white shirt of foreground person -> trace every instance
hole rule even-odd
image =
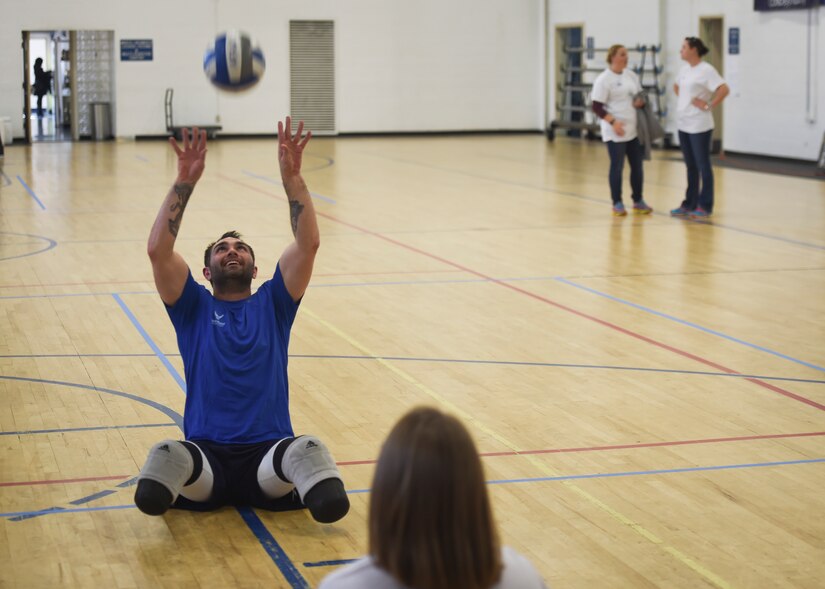
[[[608,113],[624,124],[624,135],[619,136],[611,124],[600,118],[600,127],[603,142],[627,142],[637,137],[637,111],[633,104],[635,95],[642,90],[638,76],[626,67],[621,73],[616,73],[608,68],[599,74],[594,82],[590,99],[603,103]]]
[[[364,557],[337,570],[323,579],[317,589],[406,589],[385,571],[376,565],[371,557]],[[500,581],[490,589],[547,589],[547,585],[543,581],[529,560],[514,550],[508,547],[502,547],[503,570]]]
[[[687,133],[702,133],[714,128],[714,120],[710,110],[703,110],[691,103],[696,97],[709,103],[714,93],[725,82],[714,67],[702,60],[694,66],[686,64],[680,70],[675,83],[679,86],[679,93],[677,99],[677,129]]]

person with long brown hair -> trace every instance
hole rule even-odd
[[[500,545],[486,487],[483,470],[475,445],[469,433],[459,420],[433,408],[417,408],[406,414],[393,428],[382,448],[374,475],[369,513],[369,555],[345,566],[326,577],[320,585],[319,589],[537,589],[547,589],[531,562],[514,550]]]

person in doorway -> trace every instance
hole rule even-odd
[[[511,548],[500,546],[487,492],[482,465],[470,434],[460,421],[433,408],[422,407],[409,411],[392,429],[381,450],[373,480],[369,510],[369,555],[330,574],[319,584],[319,589],[545,589],[544,582],[529,560]]]
[[[714,123],[712,112],[729,94],[729,88],[716,69],[701,59],[709,50],[698,37],[686,37],[681,47],[680,58],[687,62],[681,69],[673,86],[677,97],[677,124],[680,146],[687,169],[687,188],[685,198],[680,206],[670,211],[672,216],[705,219],[712,215],[714,207],[714,181],[710,155]]]
[[[34,83],[32,87],[32,92],[37,98],[37,114],[38,118],[44,117],[43,104],[43,97],[47,94],[51,93],[52,71],[43,71],[43,59],[38,57],[35,61],[34,66]]]
[[[600,119],[601,135],[607,147],[610,159],[609,182],[611,193],[613,216],[623,216],[627,214],[622,198],[622,186],[624,162],[626,157],[630,166],[630,180],[634,213],[650,214],[652,209],[643,199],[643,151],[637,135],[637,109],[645,107],[645,103],[642,99],[634,98],[642,89],[638,76],[627,68],[628,54],[626,47],[617,44],[610,47],[607,54],[608,68],[599,75],[594,82],[592,90],[592,109]]]
[[[288,199],[293,239],[281,255],[273,276],[252,293],[251,282],[257,273],[254,250],[234,231],[227,232],[205,249],[203,275],[212,284],[212,293],[195,281],[187,264],[174,247],[185,208],[203,172],[207,150],[206,131],[182,130],[183,147],[170,137],[178,162],[178,175],[155,220],[148,241],[148,252],[158,293],[175,328],[184,365],[187,390],[184,418],[184,441],[164,440],[153,446],[139,475],[134,500],[141,512],[158,516],[171,507],[199,511],[213,510],[226,505],[249,506],[276,511],[308,508],[314,519],[327,524],[338,520],[348,512],[349,502],[337,466],[323,441],[312,435],[294,437],[289,411],[287,357],[290,329],[309,283],[320,238],[313,202],[301,173],[302,155],[312,133],[302,137],[303,121],[293,136],[290,117],[278,125],[278,157],[283,185]]]

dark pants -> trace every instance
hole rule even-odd
[[[43,94],[38,94],[37,97],[37,116],[42,118],[43,114],[43,109],[42,104],[44,96]]]
[[[714,201],[714,180],[710,157],[712,136],[713,130],[700,133],[687,133],[679,130],[679,139],[681,149],[687,169],[687,188],[685,198],[681,205],[682,208],[692,211],[699,207],[709,213],[713,211]],[[700,187],[700,175],[701,177],[701,190]]]
[[[612,201],[614,205],[622,202],[622,180],[625,156],[630,164],[630,182],[632,190],[632,199],[635,204],[642,200],[643,174],[642,162],[643,158],[642,149],[638,137],[626,142],[618,142],[610,141],[606,142],[610,160],[609,180]]]

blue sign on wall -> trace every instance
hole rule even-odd
[[[754,10],[759,11],[785,10],[792,9],[801,9],[812,8],[818,4],[825,4],[825,0],[754,0]]]
[[[121,61],[153,61],[153,41],[150,39],[123,39],[120,41],[121,55]]]
[[[728,50],[729,54],[734,55],[738,55],[740,52],[740,29],[737,27],[730,27],[729,30],[728,46]]]

